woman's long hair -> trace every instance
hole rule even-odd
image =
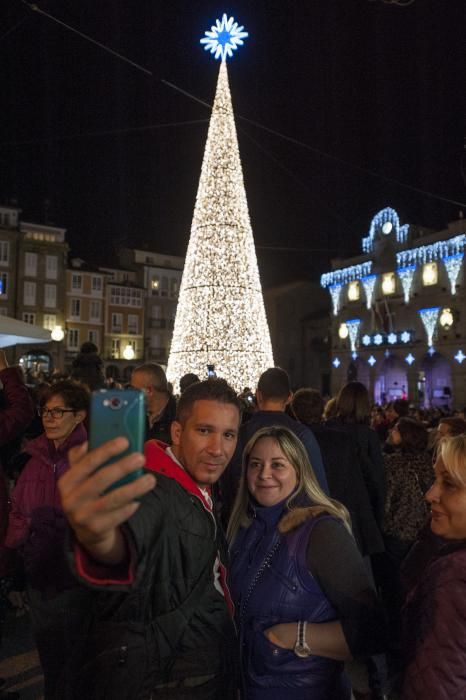
[[[248,527],[252,521],[250,513],[250,496],[246,476],[250,455],[258,441],[264,438],[272,438],[277,442],[282,452],[295,469],[297,478],[297,486],[286,502],[285,509],[290,510],[305,505],[322,507],[330,514],[343,521],[348,530],[351,530],[349,513],[341,503],[328,497],[322,490],[319,485],[304,447],[299,439],[287,428],[280,426],[273,426],[259,429],[251,438],[246,445],[243,454],[243,464],[240,484],[228,526],[227,531],[227,539],[231,545],[240,527]]]
[[[462,488],[466,488],[466,435],[462,434],[454,437],[448,437],[441,439],[439,447],[439,454],[446,469],[456,483]]]
[[[336,414],[344,423],[369,424],[371,410],[368,391],[363,383],[355,381],[351,381],[341,388],[336,400]]]

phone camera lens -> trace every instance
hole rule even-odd
[[[121,399],[117,397],[113,397],[111,400],[110,404],[112,409],[119,409],[121,405]]]

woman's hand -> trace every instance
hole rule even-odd
[[[293,650],[296,644],[297,632],[297,623],[285,623],[276,625],[264,630],[264,634],[268,640],[277,646],[286,649]]]

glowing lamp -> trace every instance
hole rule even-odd
[[[339,327],[338,334],[341,339],[346,339],[348,336],[349,332],[346,323],[342,322]]]
[[[423,267],[422,274],[422,278],[424,286],[429,286],[437,284],[438,278],[438,274],[437,263],[433,262],[429,262],[431,263],[426,263]]]
[[[53,329],[51,333],[51,337],[53,341],[61,342],[64,338],[65,334],[63,328],[58,325],[53,328]]]
[[[348,287],[348,299],[351,301],[355,301],[359,300],[360,296],[360,289],[359,282],[357,281],[351,281]]]
[[[454,319],[452,311],[448,308],[444,308],[441,313],[439,320],[441,327],[446,330],[450,329],[453,324]]]
[[[135,352],[133,346],[129,344],[127,344],[124,349],[123,352],[123,356],[125,360],[133,360],[135,356]]]
[[[396,285],[395,278],[395,274],[392,272],[383,274],[382,279],[382,290],[385,295],[389,295],[395,293]]]

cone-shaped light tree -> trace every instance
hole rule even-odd
[[[207,374],[207,365],[213,365],[217,376],[225,377],[238,391],[246,386],[254,387],[261,373],[274,364],[248,210],[227,73],[226,58],[246,34],[232,19],[224,16],[202,42],[221,60],[216,94],[211,117],[180,291],[173,336],[167,370],[168,379],[176,386],[184,373],[193,372],[204,378]]]

